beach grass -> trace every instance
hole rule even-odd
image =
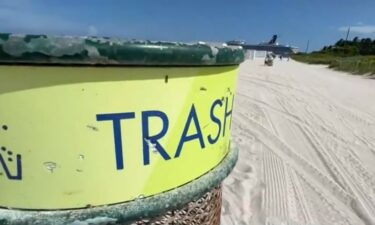
[[[340,71],[348,72],[354,74],[362,75],[367,74],[375,74],[375,56],[372,55],[368,56],[353,56],[345,57],[332,54],[323,53],[317,52],[312,53],[308,54],[301,53],[293,55],[292,58],[297,61],[306,63],[311,64],[323,64],[327,65],[331,68]]]

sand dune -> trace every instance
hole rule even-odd
[[[364,224],[375,224],[375,80],[366,79],[362,77],[344,74],[330,70],[322,66],[311,66],[291,61],[275,61],[274,67],[266,67],[261,60],[245,61],[241,66],[232,125],[233,138],[240,149],[239,161],[231,175],[224,182],[222,221],[223,225],[262,224],[312,224],[316,225],[341,224],[359,225]]]

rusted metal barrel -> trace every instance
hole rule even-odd
[[[242,48],[200,43],[191,44],[125,40],[109,38],[85,37],[54,37],[42,35],[26,35],[0,34],[0,224],[75,224],[220,224],[221,182],[230,173],[237,159],[237,152],[230,144],[230,128],[238,66],[244,59]]]

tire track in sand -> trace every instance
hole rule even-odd
[[[326,202],[330,206],[331,210],[333,210],[339,214],[342,218],[349,222],[349,224],[362,224],[362,220],[358,218],[358,216],[351,211],[347,210],[347,206],[343,202],[351,201],[351,197],[347,196],[345,192],[338,188],[332,190],[334,182],[330,181],[327,177],[320,173],[319,170],[315,170],[308,162],[300,158],[294,154],[287,145],[280,140],[276,137],[266,128],[256,122],[251,120],[244,117],[243,120],[253,129],[249,129],[246,131],[252,134],[268,148],[272,150],[275,154],[282,158],[284,162],[290,166],[313,188],[318,194],[322,201]],[[338,192],[341,198],[334,197]],[[309,170],[314,169],[310,173],[305,170]],[[311,176],[310,174],[314,174],[316,176]]]

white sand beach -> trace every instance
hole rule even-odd
[[[246,61],[241,65],[232,125],[232,136],[240,151],[239,161],[234,170],[224,183],[222,221],[223,225],[264,224],[312,224],[317,225],[348,224],[352,225],[375,224],[375,80],[334,71],[322,66],[307,65],[293,61],[280,61],[276,59],[273,67],[265,67],[262,60]]]

